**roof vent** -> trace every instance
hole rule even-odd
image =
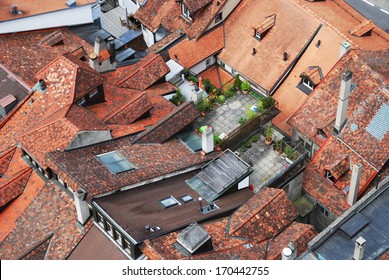
[[[153,227],[149,225],[145,225],[145,227],[144,227],[146,231],[146,232],[153,233],[160,230],[161,228],[158,226],[153,226]]]
[[[257,49],[253,48],[252,55],[255,55],[257,51],[255,50]]]
[[[18,8],[16,4],[12,5],[11,6],[11,13],[15,15],[19,15],[23,13],[22,12],[18,10]]]
[[[42,79],[40,79],[38,83],[39,83],[39,86],[42,92],[47,88],[47,86],[44,80]]]
[[[73,7],[77,6],[76,0],[68,0],[66,3],[67,6],[69,7]]]
[[[283,54],[283,61],[287,61],[288,59],[288,54],[289,53],[285,52]]]

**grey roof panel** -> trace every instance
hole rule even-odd
[[[118,52],[117,52],[116,56],[116,60],[120,62],[121,62],[127,59],[132,56],[132,55],[136,53],[135,52],[133,49],[129,48],[128,49]]]
[[[126,44],[142,35],[142,31],[136,31],[132,29],[125,33],[121,35],[118,39],[124,44]]]
[[[209,240],[211,237],[205,229],[195,222],[193,222],[186,228],[180,233],[177,239],[177,242],[192,254]]]
[[[369,219],[367,217],[360,213],[356,213],[353,217],[341,226],[340,229],[347,237],[351,238],[359,231],[363,228],[369,223]]]
[[[385,104],[382,104],[379,110],[378,110],[368,126],[367,125],[366,131],[369,133],[378,140],[382,141],[386,133],[388,133],[389,129],[389,105]]]

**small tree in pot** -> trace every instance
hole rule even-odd
[[[265,134],[265,143],[266,145],[270,145],[271,144],[273,140],[272,138],[274,130],[271,123],[269,123],[266,129]]]

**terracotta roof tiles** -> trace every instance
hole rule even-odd
[[[197,41],[186,38],[182,41],[176,45],[169,49],[169,53],[170,57],[186,68],[190,68],[192,67],[206,58],[216,53],[221,50],[224,46],[224,29],[222,25],[214,30],[208,33],[203,36]]]
[[[1,177],[5,174],[7,170],[11,160],[15,152],[16,148],[17,147],[13,147],[8,150],[4,152],[0,155],[0,177]]]
[[[195,13],[202,8],[214,0],[183,0],[188,9],[189,9],[190,13]]]
[[[0,183],[0,207],[2,207],[6,205],[23,193],[25,187],[30,177],[32,170],[32,169],[28,167],[23,170],[22,170],[10,178],[5,180]]]
[[[133,141],[133,143],[162,143],[169,139],[175,134],[195,120],[199,116],[199,112],[195,106],[194,102],[185,102],[179,107],[171,113],[157,123],[152,127],[144,132],[138,135]]]
[[[117,78],[117,85],[123,87],[133,89],[144,90],[155,84],[159,80],[165,76],[170,70],[160,55],[150,54],[142,59],[137,63],[133,65],[126,67],[122,67],[118,69],[114,72]]]
[[[108,50],[109,49],[104,49],[98,54],[98,59],[100,64],[101,63],[106,60],[110,58],[110,54]]]

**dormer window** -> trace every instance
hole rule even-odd
[[[274,14],[264,18],[266,19],[264,19],[257,27],[254,27],[254,37],[259,40],[262,40],[264,37],[270,30],[274,25],[275,27],[276,19],[276,15]]]
[[[300,82],[297,86],[298,88],[306,94],[310,94],[315,87],[323,78],[323,74],[321,68],[317,66],[309,66],[305,71],[300,74],[301,81]]]
[[[184,3],[181,4],[182,10],[182,15],[186,18],[190,20],[192,20],[190,16],[190,12],[189,10]]]
[[[222,12],[220,12],[215,18],[215,23],[217,23],[221,21],[222,21],[223,17],[222,16]]]
[[[327,180],[332,181],[330,182],[334,183],[335,179],[331,172],[327,170],[326,171],[326,175],[325,175]]]
[[[328,138],[327,137],[326,133],[321,129],[319,129],[317,130],[318,134],[317,132],[318,136],[319,136],[324,139]]]

